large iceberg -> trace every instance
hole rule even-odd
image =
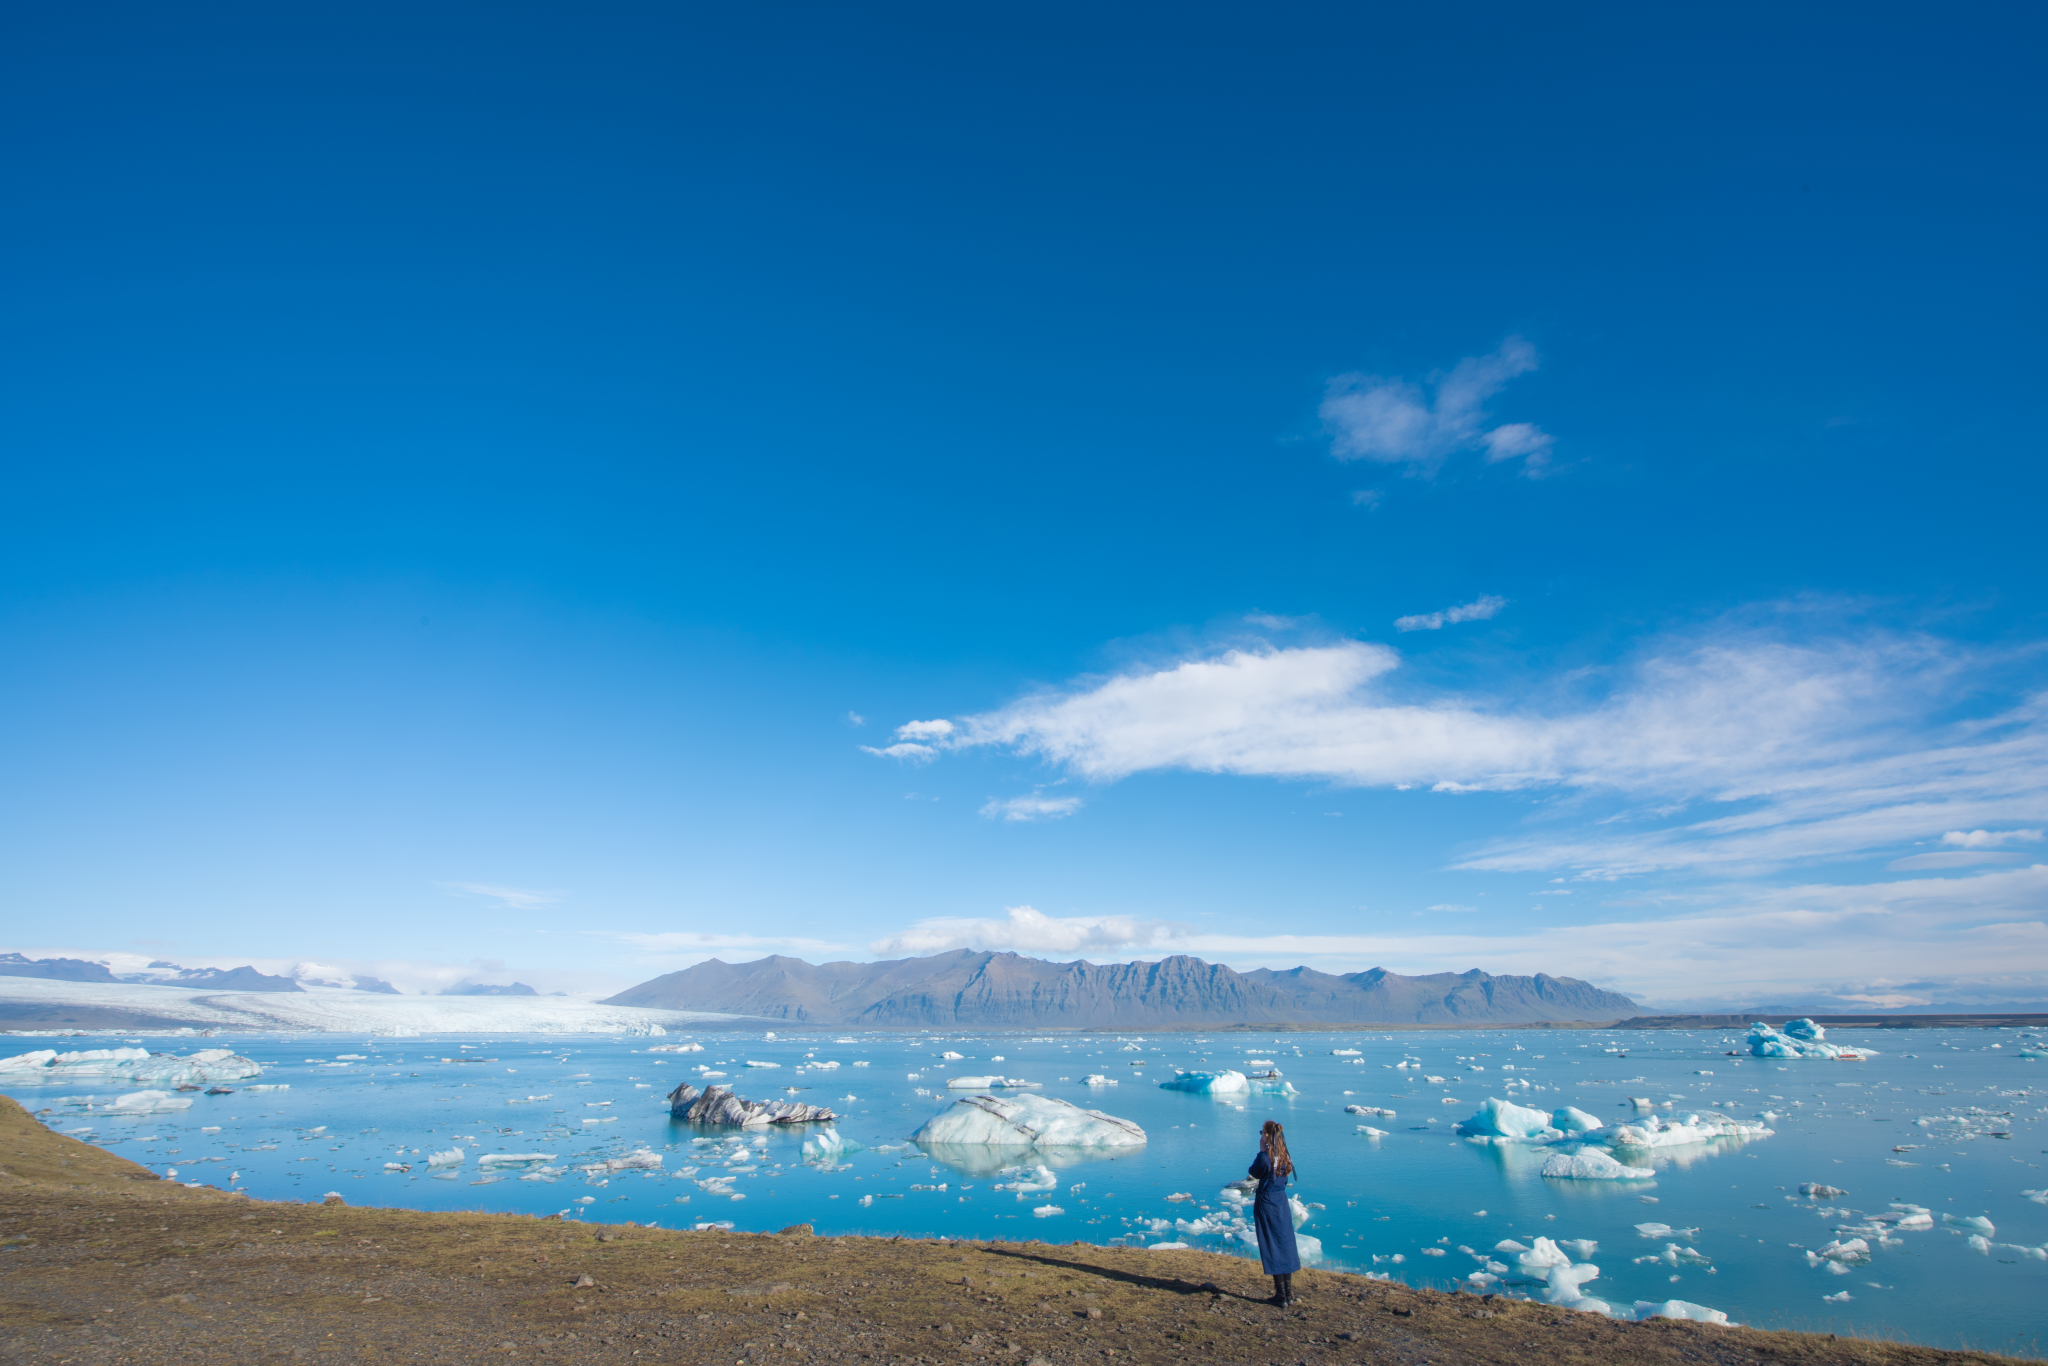
[[[726,1087],[713,1085],[701,1092],[684,1082],[668,1095],[672,1117],[685,1122],[728,1127],[758,1127],[773,1124],[793,1124],[834,1121],[839,1117],[827,1108],[794,1101],[748,1102]]]
[[[1752,1056],[1761,1058],[1843,1060],[1860,1061],[1874,1054],[1872,1050],[1842,1046],[1825,1042],[1825,1030],[1808,1017],[1788,1021],[1782,1032],[1761,1021],[1753,1023],[1746,1040]]]
[[[1710,1114],[1688,1114],[1681,1120],[1666,1122],[1654,1114],[1639,1122],[1618,1126],[1606,1135],[1613,1147],[1643,1149],[1675,1147],[1732,1138],[1771,1137],[1775,1132],[1764,1124],[1739,1121],[1729,1116]]]
[[[1006,1097],[983,1095],[963,1097],[919,1128],[911,1137],[922,1145],[949,1145],[991,1147],[1136,1147],[1147,1143],[1146,1133],[1135,1123],[1049,1096],[1025,1094]]]
[[[1244,1073],[1229,1068],[1218,1071],[1196,1070],[1178,1070],[1173,1079],[1160,1083],[1161,1088],[1208,1094],[1227,1094],[1244,1092],[1250,1089],[1249,1080]]]
[[[1573,1106],[1565,1106],[1548,1112],[1520,1106],[1502,1098],[1488,1098],[1472,1116],[1454,1126],[1454,1132],[1466,1137],[1485,1138],[1500,1142],[1549,1143],[1607,1137],[1601,1119]]]
[[[59,1053],[52,1050],[39,1050],[0,1059],[0,1083],[57,1082],[66,1084],[93,1079],[116,1079],[166,1086],[201,1086],[241,1080],[261,1075],[260,1064],[226,1049],[201,1050],[182,1058],[170,1053],[153,1053],[138,1046]]]

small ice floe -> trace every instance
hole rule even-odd
[[[383,1171],[402,1173],[411,1171],[411,1165],[397,1162],[387,1162],[383,1164]]]
[[[1161,1088],[1204,1094],[1227,1094],[1247,1091],[1250,1083],[1244,1073],[1232,1069],[1214,1070],[1177,1070],[1174,1078],[1159,1084]]]
[[[1147,1250],[1154,1251],[1167,1251],[1190,1250],[1192,1245],[1182,1241],[1171,1241],[1149,1245]]]
[[[821,1163],[836,1163],[853,1153],[862,1150],[862,1145],[847,1139],[835,1128],[829,1128],[814,1133],[805,1139],[801,1151],[805,1161]]]
[[[1181,1192],[1183,1193],[1171,1193],[1163,1198],[1169,1202],[1189,1202],[1193,1201],[1195,1197],[1190,1193]]]
[[[1996,1234],[1995,1226],[1989,1219],[1982,1216],[1960,1216],[1952,1214],[1943,1214],[1942,1222],[1951,1227],[1988,1236]]]
[[[604,1159],[578,1167],[587,1175],[607,1174],[620,1171],[635,1170],[658,1170],[663,1162],[663,1156],[645,1148],[641,1148],[623,1156]],[[491,1160],[486,1156],[480,1162]]]
[[[1384,1130],[1365,1125],[1358,1125],[1356,1131],[1372,1138],[1383,1138],[1389,1136],[1389,1131]]]
[[[1847,1290],[1822,1296],[1823,1302],[1836,1303],[1845,1303],[1850,1301],[1854,1298]]]
[[[776,1062],[748,1060],[744,1062],[744,1067],[758,1069],[777,1069],[782,1065]]]
[[[1867,1264],[1871,1260],[1868,1242],[1860,1237],[1846,1240],[1836,1239],[1816,1250],[1809,1250],[1804,1255],[1809,1267],[1824,1267],[1834,1274],[1847,1274],[1850,1268]]]
[[[1012,1097],[981,1095],[961,1098],[927,1122],[911,1136],[919,1145],[949,1144],[983,1147],[1136,1147],[1147,1143],[1145,1132],[1136,1123],[1050,1097],[1026,1093]]]
[[[2023,1197],[2036,1203],[2048,1205],[2048,1188],[2038,1190],[2026,1190],[2020,1191]]]
[[[1091,1087],[1104,1086],[1113,1086],[1118,1084],[1115,1080],[1100,1074],[1090,1074],[1084,1078],[1083,1084]]]
[[[188,1109],[193,1103],[192,1098],[161,1090],[150,1089],[121,1095],[104,1107],[98,1106],[92,1107],[116,1115],[140,1115]]]
[[[950,1061],[963,1059],[964,1055],[954,1051],[946,1051],[941,1054],[942,1060]]]
[[[709,1086],[702,1092],[685,1082],[667,1095],[672,1118],[690,1123],[728,1127],[760,1127],[779,1124],[834,1122],[839,1116],[827,1108],[794,1101],[748,1102],[723,1086]]]
[[[994,1184],[993,1189],[1017,1192],[1020,1199],[1023,1194],[1056,1190],[1059,1183],[1055,1175],[1044,1165],[1030,1166],[1014,1166],[1002,1168],[997,1175],[1013,1177],[1011,1181]]]
[[[1039,1088],[1042,1084],[1022,1079],[1007,1078],[1000,1076],[972,1076],[949,1079],[945,1089],[952,1090],[1031,1089]]]
[[[1637,1301],[1634,1306],[1635,1319],[1661,1318],[1678,1319],[1725,1326],[1730,1322],[1726,1313],[1683,1300],[1672,1299],[1663,1302]]]
[[[1666,1224],[1654,1222],[1634,1224],[1634,1228],[1640,1237],[1651,1239],[1675,1237],[1692,1238],[1699,1232],[1698,1228],[1675,1228]]]
[[[1820,1199],[1836,1199],[1850,1194],[1846,1190],[1821,1183],[1808,1182],[1800,1184],[1798,1191],[1800,1195]]]
[[[492,1153],[481,1155],[478,1159],[478,1167],[517,1166],[531,1166],[536,1164],[553,1162],[558,1155],[537,1153],[522,1154]]]
[[[1825,1043],[1825,1030],[1808,1017],[1788,1021],[1782,1032],[1760,1021],[1753,1024],[1745,1041],[1752,1056],[1762,1058],[1861,1061],[1876,1054],[1871,1050]]]
[[[1587,1149],[1576,1153],[1553,1153],[1543,1164],[1539,1174],[1547,1178],[1636,1180],[1654,1177],[1655,1172],[1653,1168],[1629,1166],[1619,1162],[1606,1152],[1596,1149]]]
[[[430,1167],[442,1167],[460,1165],[465,1159],[465,1153],[459,1146],[448,1150],[429,1154],[427,1162]]]
[[[704,1051],[704,1044],[693,1042],[684,1043],[664,1044],[652,1046],[646,1051],[652,1053],[664,1052],[675,1053],[700,1052]]]
[[[1396,1110],[1381,1107],[1361,1105],[1346,1105],[1345,1113],[1363,1116],[1396,1118]]]

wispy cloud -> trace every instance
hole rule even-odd
[[[1449,371],[1430,375],[1422,386],[1400,378],[1352,373],[1331,379],[1319,412],[1332,437],[1332,453],[1342,460],[1364,460],[1406,466],[1411,473],[1433,475],[1450,455],[1463,451],[1482,451],[1488,462],[1522,459],[1525,474],[1536,475],[1546,466],[1554,439],[1531,423],[1490,425],[1484,404],[1512,379],[1538,368],[1536,349],[1519,337],[1509,337],[1493,355],[1465,358]]]
[[[963,948],[1056,954],[1094,952],[1139,954],[1174,942],[1188,933],[1188,927],[1172,922],[1121,916],[1051,917],[1028,905],[1007,908],[1003,919],[939,918],[920,920],[903,932],[871,943],[870,950],[877,955],[923,955]]]
[[[527,889],[491,884],[451,881],[441,881],[434,884],[450,891],[494,899],[502,906],[515,909],[532,909],[556,904],[560,898],[557,892]]]
[[[1394,625],[1401,633],[1421,630],[1437,631],[1448,625],[1493,618],[1509,603],[1506,598],[1493,595],[1484,595],[1473,602],[1430,613],[1404,616],[1396,619]]]
[[[980,808],[979,814],[986,818],[1017,822],[1026,822],[1059,819],[1071,815],[1082,807],[1083,799],[1071,796],[1049,797],[1034,793],[1007,799],[992,799]]]
[[[1584,923],[1555,925],[1530,919],[1521,930],[1479,927],[1404,933],[1238,935],[1203,931],[1184,924],[1114,916],[1054,918],[1027,906],[1011,908],[1004,919],[931,919],[869,946],[878,955],[975,948],[1051,954],[1098,953],[1145,958],[1184,952],[1238,968],[1310,966],[1341,973],[1377,966],[1411,974],[1480,969],[1496,973],[1564,972],[1650,1001],[1764,1001],[1816,994],[1880,998],[1905,991],[1909,1000],[2024,999],[2048,995],[2048,864],[1957,878],[1919,878],[1860,886],[1820,883],[1778,888],[1734,884],[1694,894],[1682,904],[1649,916],[1595,914]],[[1454,914],[1464,908],[1446,904],[1430,910]]]
[[[1943,845],[1969,849],[1986,849],[2014,843],[2037,843],[2042,841],[2044,832],[2040,829],[2019,829],[2000,831],[1991,831],[1980,829],[1972,831],[1949,831],[1943,834],[1941,841]]]
[[[605,932],[603,937],[633,946],[644,958],[682,957],[694,962],[722,953],[745,953],[756,956],[763,953],[820,954],[846,953],[852,946],[845,943],[799,936],[766,936],[712,930],[707,931],[632,932],[620,931]]]
[[[907,742],[902,742],[883,747],[859,746],[863,752],[879,757],[892,758],[917,763],[927,762],[936,757],[938,751],[929,745]]]
[[[987,746],[1039,757],[1091,782],[1168,769],[1460,792],[1564,789],[1638,804],[1575,830],[1558,818],[1536,832],[1487,844],[1456,865],[1464,869],[1521,872],[1567,869],[1592,879],[1684,867],[1740,874],[1812,859],[1837,858],[1934,840],[1946,831],[2038,821],[2048,810],[2048,698],[2032,696],[1955,720],[1982,700],[1973,692],[1997,662],[1975,649],[1929,637],[1876,633],[1826,635],[1807,617],[1793,630],[1734,622],[1659,643],[1594,681],[1519,685],[1494,698],[1398,686],[1401,655],[1384,645],[1355,641],[1289,648],[1243,648],[1071,684],[956,723],[934,750]]]

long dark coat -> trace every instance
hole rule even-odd
[[[1262,1269],[1266,1275],[1291,1275],[1301,1269],[1291,1210],[1286,1192],[1287,1176],[1276,1175],[1268,1155],[1261,1150],[1247,1173],[1258,1180],[1253,1212]]]

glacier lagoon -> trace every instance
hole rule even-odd
[[[1286,1123],[1319,1265],[1439,1288],[1544,1296],[1539,1237],[1565,1250],[1584,1293],[1618,1306],[1678,1299],[1720,1310],[1737,1322],[2037,1353],[2038,1302],[2048,1270],[2048,1175],[2043,1175],[2043,1076],[2014,1031],[1857,1031],[1856,1040],[1886,1050],[1862,1062],[1744,1057],[1740,1032],[1522,1030],[1039,1036],[911,1032],[765,1035],[754,1030],[665,1035],[236,1036],[22,1041],[63,1048],[142,1042],[157,1050],[229,1049],[263,1066],[229,1094],[165,1093],[163,1107],[107,1108],[146,1085],[106,1079],[0,1083],[55,1130],[98,1143],[170,1177],[282,1199],[500,1212],[688,1228],[710,1223],[759,1232],[807,1222],[821,1232],[1191,1246],[1252,1256],[1236,1235],[1236,1192],[1265,1118]],[[909,1135],[963,1097],[948,1080],[994,1076],[1037,1085],[993,1092],[1060,1099],[1143,1126],[1145,1145],[1094,1149],[918,1148]],[[1609,1126],[1718,1114],[1772,1133],[1618,1153],[1637,1178],[1543,1176],[1578,1145],[1521,1145],[1464,1139],[1453,1130],[1492,1097],[1541,1112],[1573,1108]],[[706,1131],[672,1121],[663,1097],[680,1080],[703,1086],[707,1074],[751,1100],[797,1099],[837,1110],[837,1124]],[[1283,1073],[1257,1090],[1195,1092],[1161,1087],[1181,1070]],[[1561,1169],[1606,1170],[1600,1147]]]

